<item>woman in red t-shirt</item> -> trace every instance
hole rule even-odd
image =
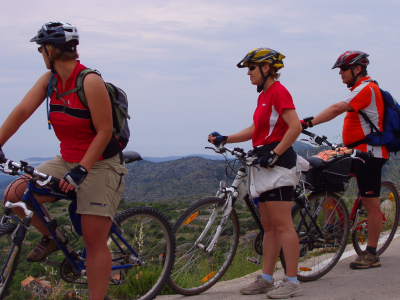
[[[253,124],[237,133],[227,136],[222,136],[216,132],[209,135],[208,140],[214,144],[225,143],[235,143],[247,141],[251,139],[261,167],[266,168],[272,168],[276,165],[290,170],[296,167],[297,156],[292,147],[302,130],[291,95],[283,85],[277,80],[280,76],[277,72],[284,66],[283,61],[284,56],[280,53],[268,48],[256,48],[249,52],[237,65],[240,68],[248,67],[248,74],[253,85],[257,85],[257,90],[260,94],[258,98],[257,106],[253,118]],[[291,212],[294,187],[290,185],[278,187],[261,193],[258,199],[260,213],[264,230],[263,261],[262,276],[258,277],[256,281],[249,286],[240,290],[241,294],[254,294],[265,293],[274,298],[284,298],[301,295],[301,289],[297,279],[297,270],[299,255],[299,245],[298,238],[293,226]],[[283,280],[283,286],[275,290],[273,274],[276,263],[281,247],[284,251],[286,262],[286,276]]]
[[[95,74],[88,74],[83,83],[83,87],[88,106],[88,110],[80,103],[76,93],[64,93],[76,86],[76,76],[84,67],[78,60],[77,46],[80,42],[77,28],[68,23],[50,22],[42,26],[35,37],[30,40],[39,45],[38,49],[48,71],[41,76],[4,122],[0,129],[0,160],[5,158],[1,148],[44,101],[47,96],[51,97],[49,119],[60,142],[60,155],[35,168],[46,174],[61,178],[60,188],[65,192],[76,190],[77,200],[77,214],[81,215],[82,233],[87,253],[86,262],[86,273],[88,281],[90,299],[104,299],[109,283],[111,271],[111,255],[107,245],[109,232],[124,186],[123,174],[127,172],[118,155],[103,160],[103,152],[113,137],[113,129],[111,104],[106,87],[101,77]],[[59,249],[57,244],[44,224],[40,220],[35,213],[30,223],[44,235],[36,248],[29,253],[26,259],[31,262],[43,261],[50,253]],[[27,185],[26,180],[17,179],[19,184],[10,184],[5,193],[5,201],[19,202]],[[54,74],[58,81],[56,93],[60,96],[47,95],[49,82]],[[37,197],[37,203],[54,202],[54,197]],[[19,207],[13,210],[21,217],[26,216]],[[89,116],[83,119],[82,114]],[[95,130],[90,129],[92,125]]]

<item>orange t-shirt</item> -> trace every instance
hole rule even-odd
[[[348,145],[365,138],[369,134],[371,133],[371,127],[358,112],[360,110],[364,111],[377,128],[383,131],[384,104],[381,93],[378,86],[368,77],[363,77],[355,86],[351,88],[351,92],[343,101],[349,104],[353,109],[347,112],[344,121],[342,136],[344,145]],[[388,152],[385,146],[373,146],[365,144],[362,144],[354,148],[365,152],[372,151],[375,157],[384,158],[388,158]]]

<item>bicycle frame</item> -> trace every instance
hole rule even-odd
[[[226,221],[233,209],[238,196],[240,195],[244,195],[244,200],[250,211],[257,225],[262,232],[263,228],[261,224],[261,218],[257,207],[253,201],[248,194],[247,188],[244,182],[247,178],[247,170],[250,166],[245,165],[241,162],[243,166],[239,169],[231,186],[227,188],[224,184],[220,184],[220,187],[217,192],[216,195],[217,198],[225,199],[226,201],[222,208],[220,208],[224,213],[214,235],[213,239],[211,241],[208,246],[201,244],[202,240],[212,225],[219,211],[219,207],[215,207],[203,231],[195,243],[195,247],[202,249],[206,252],[211,252],[213,249],[222,231],[223,226],[225,225]]]
[[[39,203],[35,199],[34,194],[49,196],[75,201],[76,201],[76,197],[72,197],[66,194],[60,194],[48,188],[40,188],[35,185],[45,186],[48,182],[42,182],[34,178],[30,178],[23,197],[20,202],[14,203],[8,201],[5,205],[6,208],[14,208],[18,207],[24,210],[26,216],[23,222],[18,218],[14,217],[11,218],[18,220],[21,226],[17,227],[17,230],[26,230],[34,213],[38,215],[41,221],[46,227],[64,255],[73,268],[76,273],[84,276],[86,273],[85,265],[86,257],[86,250],[84,246],[81,256],[75,252],[64,235],[58,227],[56,223],[56,219],[50,220]],[[111,232],[115,234],[118,238],[132,253],[136,257],[132,259],[135,263],[116,266],[112,266],[111,270],[117,270],[145,264],[140,258],[136,251],[127,243],[113,223],[111,227]],[[114,242],[121,251],[122,249],[117,238],[111,237]],[[6,270],[2,270],[0,277],[1,278]],[[27,204],[33,208],[32,210],[28,209]]]

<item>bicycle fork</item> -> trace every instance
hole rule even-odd
[[[232,205],[232,197],[228,196],[227,202],[225,204],[222,208],[218,208],[216,204],[204,230],[196,241],[195,244],[196,247],[202,249],[206,252],[211,252],[213,249],[222,231],[222,229],[226,222],[233,208]],[[222,215],[221,220],[220,220],[213,238],[209,244],[208,246],[204,245],[200,243],[214,222],[220,210],[224,210],[223,217]]]

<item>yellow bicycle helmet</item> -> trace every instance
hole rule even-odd
[[[284,67],[283,59],[286,57],[282,54],[272,49],[263,47],[261,48],[256,48],[247,53],[247,54],[237,65],[238,68],[243,68],[247,67],[249,63],[257,63],[255,64],[267,63],[271,64],[278,70]]]

